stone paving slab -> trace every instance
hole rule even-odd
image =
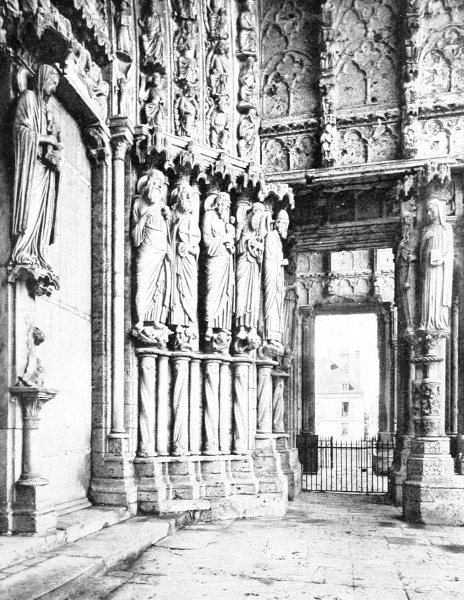
[[[134,556],[156,543],[174,531],[176,524],[176,518],[168,519],[143,516],[134,518],[92,534],[53,551],[15,565],[4,568],[0,575],[0,600],[66,600],[79,587],[95,575],[103,572],[114,566],[117,562]],[[97,594],[106,594],[125,583],[132,575],[115,577],[109,576],[98,580],[98,585],[92,584],[93,589],[88,592],[88,598],[99,598]]]

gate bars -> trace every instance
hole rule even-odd
[[[387,441],[380,441],[374,438],[365,440],[339,440],[331,438],[318,438],[317,455],[317,461],[313,461],[308,473],[303,471],[302,484],[303,490],[312,491],[325,491],[376,494],[386,494],[389,489],[389,474],[393,461],[394,439]],[[317,453],[313,453],[314,459]]]

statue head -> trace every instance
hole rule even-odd
[[[217,195],[216,202],[217,211],[222,220],[228,222],[229,218],[230,206],[230,198],[228,193],[224,192],[221,192]]]
[[[167,189],[166,177],[161,171],[154,169],[140,179],[137,185],[137,191],[143,195],[146,201],[151,204],[156,201],[165,202]]]
[[[39,68],[37,73],[36,80],[36,85],[35,85],[37,93],[47,99],[54,94],[57,88],[59,81],[59,76],[57,71],[54,67],[50,65],[42,64]]]
[[[286,210],[282,210],[278,213],[275,225],[276,229],[281,237],[284,239],[286,239],[288,232],[289,220],[289,216]]]
[[[193,187],[188,183],[180,183],[180,186],[172,192],[172,196],[176,201],[176,205],[175,207],[179,212],[188,214],[193,212],[195,197],[195,193]]]
[[[445,203],[439,199],[432,196],[427,202],[426,207],[426,221],[428,226],[439,224],[443,227],[446,227],[445,207]]]

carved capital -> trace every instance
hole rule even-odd
[[[131,148],[131,144],[127,138],[118,135],[117,137],[112,137],[113,160],[120,160],[124,161],[126,156],[127,151]]]
[[[39,414],[45,403],[53,399],[57,394],[59,390],[33,387],[14,386],[10,388],[11,397],[17,400],[21,407],[24,421],[32,421],[28,426],[31,428],[37,428],[38,424]]]
[[[110,155],[109,137],[100,127],[90,127],[85,132],[84,139],[86,143],[86,148],[89,159],[96,165],[100,166],[108,164],[108,159]]]

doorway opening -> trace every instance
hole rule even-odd
[[[315,433],[320,437],[346,441],[365,440],[375,437],[379,430],[379,372],[377,315],[372,313],[360,314],[320,315],[315,318]]]

